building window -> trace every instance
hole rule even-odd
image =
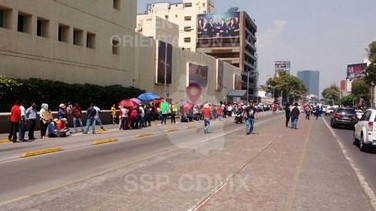
[[[112,54],[117,55],[121,54],[120,53],[120,44],[119,40],[113,39],[112,42]]]
[[[87,34],[87,38],[86,47],[88,48],[95,49],[95,41],[96,35],[93,33],[88,32]]]
[[[175,18],[178,18],[178,15],[176,13]]]
[[[78,29],[74,28],[73,33],[73,43],[74,45],[83,46],[83,30]]]
[[[69,34],[69,26],[61,24],[59,24],[58,31],[58,41],[64,42],[68,42]]]
[[[120,10],[121,6],[121,0],[113,0],[113,8],[117,10]]]
[[[185,43],[190,43],[191,42],[191,38],[189,37],[185,37],[184,40]]]
[[[37,36],[44,37],[48,37],[49,21],[45,19],[39,18],[38,16],[37,23]]]
[[[26,33],[30,33],[31,31],[31,22],[32,16],[27,14],[23,13],[20,12],[18,15],[17,27],[17,31]]]
[[[5,13],[4,9],[1,9],[0,7],[0,27],[6,28],[5,27]]]
[[[0,8],[0,27],[3,28],[11,28],[11,24],[12,10],[10,9],[4,8]]]
[[[169,16],[167,15],[165,15],[165,19],[168,20],[169,18]]]
[[[188,27],[184,27],[184,31],[186,32],[190,32],[192,30],[191,26],[186,26]]]
[[[184,19],[186,21],[191,21],[192,17],[191,19],[191,16],[185,16]]]
[[[184,3],[184,7],[192,7],[192,3]]]

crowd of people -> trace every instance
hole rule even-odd
[[[221,102],[214,104],[207,103],[200,105],[193,105],[189,103],[184,104],[180,103],[168,102],[165,100],[146,102],[135,106],[117,106],[114,104],[111,109],[112,123],[119,125],[119,130],[123,130],[138,129],[151,126],[151,121],[160,121],[160,125],[166,125],[169,119],[170,124],[176,124],[176,119],[179,118],[181,123],[204,120],[204,132],[209,133],[210,121],[215,119],[221,121],[222,118],[231,117],[235,114],[240,115],[245,120],[247,133],[251,135],[253,126],[254,116],[257,110],[253,103],[247,105],[240,103],[229,103]],[[8,138],[11,142],[27,141],[25,137],[26,131],[28,131],[28,141],[35,140],[35,130],[38,119],[40,126],[40,139],[59,137],[65,137],[71,134],[80,132],[84,134],[95,133],[95,126],[98,125],[103,130],[105,130],[100,117],[101,109],[92,102],[86,110],[86,125],[83,116],[83,111],[78,103],[61,103],[58,107],[56,118],[54,118],[49,106],[47,103],[43,103],[38,113],[36,103],[31,103],[29,107],[25,110],[26,104],[17,102],[11,107],[11,113],[9,117],[10,127],[10,132]],[[68,119],[72,120],[73,132],[68,126]]]

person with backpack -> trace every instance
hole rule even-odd
[[[91,103],[89,108],[87,110],[87,116],[86,127],[86,131],[83,133],[87,134],[89,131],[90,125],[92,128],[92,134],[95,134],[95,116],[97,112],[95,108],[94,109],[94,105],[95,104]]]
[[[253,102],[250,102],[249,106],[247,106],[244,110],[243,116],[245,120],[246,131],[246,135],[252,134],[254,127],[255,116],[257,111],[257,110],[254,105]]]

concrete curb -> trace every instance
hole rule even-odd
[[[170,129],[165,131],[166,133],[170,133],[175,132],[180,130],[178,129]]]
[[[55,147],[57,148],[50,148],[38,150],[26,152],[21,155],[21,158],[25,158],[39,155],[47,154],[57,152],[63,151],[63,149],[59,147]]]
[[[99,145],[109,143],[116,142],[119,140],[117,139],[105,139],[103,140],[98,140],[93,142],[93,145]]]

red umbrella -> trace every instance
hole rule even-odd
[[[140,100],[136,98],[133,98],[129,100],[133,100],[131,101],[136,102],[137,104],[141,104],[141,101]]]
[[[134,100],[129,99],[125,99],[125,100],[120,101],[118,105],[124,107],[134,107],[139,105],[138,103],[133,101]]]

